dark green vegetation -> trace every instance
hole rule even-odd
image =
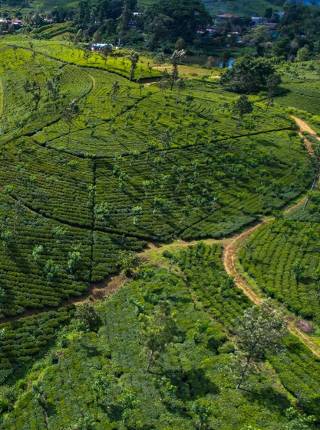
[[[241,16],[264,16],[265,12],[268,8],[272,8],[275,10],[281,9],[284,3],[284,0],[235,0],[203,0],[205,5],[211,14],[215,15],[221,13],[232,13],[237,14]]]
[[[285,304],[291,311],[313,323],[317,335],[320,321],[319,317],[320,297],[318,285],[319,267],[318,255],[319,237],[319,192],[315,181],[306,203],[288,218],[281,219],[264,226],[249,239],[240,254],[240,260],[244,270],[252,277],[257,285],[268,295]],[[295,108],[294,112],[305,118],[315,130],[319,131],[319,103],[317,94],[319,90],[319,65],[315,62],[302,62],[295,64],[282,66],[279,70],[283,76],[282,91],[276,99],[276,103]],[[317,156],[319,156],[319,143],[316,138],[309,137],[314,146]]]
[[[239,93],[256,93],[274,87],[271,89],[275,92],[281,81],[280,77],[276,72],[272,62],[258,57],[256,58],[247,56],[249,57],[243,57],[237,60],[232,68],[224,72],[220,81],[221,85],[230,91],[233,91]]]
[[[237,318],[250,304],[224,273],[221,262],[221,247],[209,247],[201,244],[174,255],[168,255],[171,270],[147,265],[140,268],[134,281],[129,283],[110,299],[97,308],[99,327],[87,325],[86,312],[81,312],[68,331],[61,335],[57,346],[45,360],[40,361],[29,375],[22,381],[14,394],[4,390],[2,403],[8,410],[4,417],[4,428],[8,430],[18,428],[22,430],[42,428],[53,429],[77,428],[98,429],[195,429],[200,428],[224,430],[249,428],[249,424],[260,429],[291,429],[297,420],[287,412],[292,400],[291,395],[299,396],[299,404],[311,413],[317,413],[317,399],[312,397],[319,384],[319,365],[307,350],[288,335],[282,353],[276,357],[268,357],[259,373],[250,377],[250,391],[235,390],[236,374],[235,370],[236,346],[232,340]],[[19,398],[12,412],[10,402],[17,393]]]
[[[313,323],[317,335],[319,335],[320,313],[319,269],[320,265],[319,256],[319,245],[320,241],[319,230],[319,192],[316,187],[309,195],[305,204],[288,217],[277,220],[263,227],[248,240],[245,247],[241,250],[240,259],[243,268],[268,295],[285,304],[288,309]]]

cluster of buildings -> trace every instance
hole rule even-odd
[[[17,18],[8,18],[0,17],[0,25],[1,27],[6,26],[13,26],[16,28],[21,28],[23,25],[24,24],[22,20]]]
[[[198,31],[198,35],[202,35],[216,37],[223,35],[230,41],[230,45],[242,45],[244,42],[242,36],[251,28],[259,26],[263,26],[271,32],[276,31],[278,21],[282,18],[283,12],[275,12],[272,18],[268,18],[259,16],[243,17],[230,13],[226,13],[220,14],[215,17],[213,25],[204,29]]]

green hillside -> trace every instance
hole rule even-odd
[[[320,370],[318,280],[318,220],[310,206],[304,206],[304,197],[315,184],[318,172],[316,135],[303,141],[291,112],[317,125],[316,104],[318,66],[315,61],[279,67],[283,85],[273,101],[262,92],[244,99],[249,110],[239,115],[239,95],[223,89],[219,81],[219,70],[183,67],[184,80],[170,81],[146,54],[141,55],[135,69],[127,51],[121,49],[107,56],[58,40],[38,40],[23,35],[3,37],[0,41],[0,161],[0,430],[204,430],[314,430],[319,428]],[[282,312],[286,331],[274,351],[267,347],[255,357],[241,389],[245,351],[237,330],[246,314],[257,311],[262,299],[272,297],[271,311]],[[311,334],[297,330],[303,317],[314,327]]]

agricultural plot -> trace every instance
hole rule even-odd
[[[97,160],[96,179],[96,208],[99,212],[96,222],[100,229],[115,227],[124,231],[162,239],[174,236],[188,238],[211,236],[218,237],[227,234],[256,219],[260,216],[282,206],[292,198],[301,193],[311,179],[309,161],[304,156],[304,150],[299,139],[287,132],[282,132],[219,142],[207,145],[142,154],[135,156],[120,157],[114,161]]]
[[[29,40],[18,37],[8,37],[4,43],[10,42],[13,45],[26,48],[32,51],[43,55],[66,63],[89,68],[95,68],[103,70],[128,78],[130,75],[130,62],[127,56],[128,52],[122,53],[120,50],[116,55],[104,56],[97,52],[92,52],[73,46],[71,42],[67,42],[52,40]],[[141,57],[140,61],[136,69],[135,76],[135,80],[152,77],[157,77],[161,74],[158,71],[153,69],[149,63],[148,59]]]
[[[250,238],[241,252],[240,260],[244,269],[267,294],[283,303],[292,311],[305,318],[313,320],[317,324],[319,323],[320,313],[319,273],[320,261],[319,257],[320,229],[319,224],[301,220],[301,216],[299,220],[280,220],[263,227]]]
[[[140,250],[144,244],[134,239],[126,238],[119,235],[100,232],[93,233],[90,229],[73,227],[65,223],[59,223],[49,218],[42,216],[23,205],[19,199],[14,199],[10,196],[1,195],[1,230],[0,269],[2,274],[1,287],[1,312],[0,317],[18,315],[29,309],[42,310],[61,305],[70,297],[82,296],[88,289],[90,282],[99,280],[117,271],[119,264],[119,255],[127,250]]]
[[[59,117],[66,106],[74,99],[80,99],[90,92],[92,85],[92,81],[85,71],[81,71],[72,66],[66,66],[58,62],[32,54],[32,52],[23,49],[4,47],[1,50],[0,69],[2,73],[1,80],[2,103],[1,108],[2,115],[1,122],[1,142],[22,134],[29,134],[48,123],[52,123]]]
[[[195,90],[191,84],[185,91],[161,92],[151,87],[143,89],[118,79],[119,87],[119,94],[112,96],[112,89],[113,78],[106,74],[91,73],[95,81],[95,88],[81,108],[81,112],[75,119],[69,130],[67,124],[62,120],[40,131],[34,138],[40,143],[44,143],[53,148],[87,156],[98,158],[194,145],[204,145],[235,136],[247,135],[291,128],[292,124],[281,110],[275,108],[266,111],[265,106],[261,103],[256,103],[253,115],[239,122],[232,112],[232,103],[236,100],[234,96],[224,96],[215,88],[204,97],[204,93],[209,85],[199,83],[200,91]]]
[[[0,185],[5,192],[17,200],[48,217],[71,223],[90,227],[92,222],[92,193],[90,189],[93,182],[92,162],[52,150],[48,158],[48,150],[34,143],[32,139],[25,137],[1,146],[1,160]]]
[[[262,101],[252,97],[253,112],[240,120],[233,110],[235,96],[208,82],[191,81],[171,90],[162,85],[143,85],[127,80],[130,65],[125,58],[90,54],[64,43],[18,39],[13,37],[2,42],[1,73],[0,218],[0,330],[0,359],[3,370],[1,381],[10,385],[20,380],[15,388],[19,400],[14,411],[6,386],[0,393],[0,410],[7,413],[4,429],[36,427],[35,421],[42,422],[41,405],[29,389],[31,380],[23,379],[32,362],[41,356],[53,341],[60,328],[68,323],[74,311],[66,305],[80,299],[109,276],[119,272],[128,257],[144,248],[147,241],[165,242],[177,238],[223,237],[285,205],[306,190],[314,178],[314,167],[291,121],[278,106],[267,108]],[[248,410],[252,425],[267,422],[266,430],[271,430],[274,421],[285,424],[282,405],[275,411],[259,397],[263,404],[260,409],[240,393],[229,392],[232,375],[224,376],[213,370],[230,363],[234,349],[230,343],[236,319],[249,303],[234,286],[221,267],[221,248],[200,246],[171,257],[170,264],[178,266],[185,278],[160,268],[143,268],[132,283],[109,302],[100,305],[105,326],[96,334],[88,332],[86,348],[78,342],[83,333],[76,320],[71,328],[72,336],[61,339],[62,355],[59,350],[43,360],[46,364],[43,381],[48,401],[58,405],[59,413],[53,413],[48,419],[50,429],[67,428],[81,420],[80,410],[74,397],[86,392],[84,385],[90,386],[86,403],[94,420],[99,416],[101,428],[117,428],[96,398],[88,379],[95,381],[102,376],[95,371],[101,366],[123,374],[124,392],[129,389],[127,381],[133,377],[139,405],[132,407],[131,429],[146,419],[151,423],[163,416],[163,428],[192,428],[193,402],[198,398],[212,402],[213,409],[220,410],[233,399],[232,408],[227,412],[225,430],[236,410],[242,410],[233,427],[240,430],[246,422],[245,417]],[[182,340],[183,358],[188,358],[195,373],[183,370],[191,380],[184,385],[182,393],[175,387],[173,399],[163,397],[162,382],[148,377],[146,387],[141,387],[145,368],[138,370],[137,357],[146,359],[141,342],[141,320],[136,318],[140,311],[152,315],[159,298],[169,301],[179,314],[178,324],[185,336]],[[298,397],[297,387],[301,385],[305,411],[315,413],[318,378],[311,375],[319,370],[311,355],[289,337],[286,355],[270,358],[278,379],[293,396]],[[194,333],[195,320],[210,328],[200,344],[193,340],[203,332]],[[136,78],[154,76],[143,59],[136,72]],[[190,387],[200,374],[207,392],[192,393]],[[175,385],[174,366],[171,362],[164,383]],[[303,359],[308,366],[303,379],[296,369]],[[146,399],[154,396],[156,400],[155,410],[151,410]],[[90,369],[86,374],[81,366],[83,360],[90,362]],[[172,414],[174,404],[188,412]],[[56,383],[62,386],[62,398],[57,397]],[[176,359],[176,352],[164,357],[168,362]],[[203,370],[195,366],[200,357],[204,364]],[[189,359],[190,341],[195,350]],[[35,368],[28,378],[33,378],[39,372]],[[219,416],[211,418],[216,426]],[[194,305],[195,297],[200,307]]]
[[[23,318],[12,322],[2,323],[0,327],[2,335],[0,339],[0,365],[1,369],[0,376],[0,395],[2,412],[5,405],[5,393],[10,391],[4,384],[8,384],[13,382],[22,377],[25,373],[33,364],[36,359],[40,358],[42,354],[46,352],[51,343],[55,340],[58,331],[64,327],[69,323],[74,312],[73,307],[63,307],[58,310],[54,310]]]
[[[305,111],[310,114],[315,115],[319,115],[319,103],[320,91],[319,84],[320,68],[318,62],[314,61],[297,63],[290,64],[286,64],[280,67],[279,71],[282,77],[283,82],[281,86],[283,92],[276,98],[276,102],[283,107],[293,107],[297,109]]]
[[[248,306],[249,302],[239,291],[235,289],[232,281],[226,275],[222,267],[222,257],[220,247],[210,247],[199,245],[181,253],[178,263],[187,277],[189,285],[196,293],[195,299],[200,301],[206,308],[208,312],[232,333],[236,327],[237,319],[242,313],[244,308]],[[286,390],[298,399],[298,403],[307,413],[315,415],[319,420],[320,382],[320,363],[304,345],[291,335],[286,335],[283,352],[275,356],[269,356],[268,359],[274,368]]]
[[[268,357],[269,361],[262,368],[270,376],[270,362],[273,367],[272,381],[268,386],[256,375],[252,375],[252,393],[236,390],[232,364],[236,357],[232,334],[236,324],[236,320],[249,305],[248,301],[234,286],[223,270],[220,247],[199,245],[177,254],[168,255],[171,267],[179,267],[180,271],[150,266],[142,267],[131,282],[109,300],[101,304],[97,310],[102,319],[100,328],[96,332],[84,329],[77,322],[71,326],[68,333],[62,335],[56,348],[22,380],[16,392],[17,398],[13,409],[8,399],[2,427],[11,430],[18,426],[22,430],[33,429],[45,422],[48,429],[66,428],[89,422],[97,430],[116,428],[123,424],[134,429],[146,427],[194,430],[205,409],[206,413],[206,425],[223,430],[239,430],[249,425],[258,426],[263,430],[285,429],[288,424],[285,411],[290,405],[294,395],[307,412],[318,413],[315,394],[319,387],[319,364],[303,347],[288,336],[283,352],[276,357]],[[173,334],[167,346],[162,350],[149,371],[146,344],[150,327],[163,308],[174,317],[171,322]],[[83,404],[86,404],[86,414],[83,418]],[[273,399],[279,399],[277,405]],[[48,414],[49,406],[52,413]]]

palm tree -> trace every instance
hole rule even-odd
[[[186,55],[186,51],[183,49],[179,50],[175,50],[172,55],[171,58],[172,67],[171,82],[171,90],[172,90],[175,83],[178,79],[179,78],[179,74],[178,65],[180,60]]]

